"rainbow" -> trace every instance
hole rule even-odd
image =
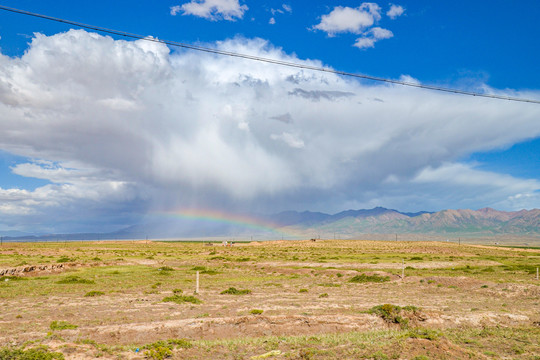
[[[263,232],[270,232],[280,236],[295,237],[299,235],[292,232],[288,228],[286,232],[281,225],[265,220],[260,219],[255,217],[209,209],[181,209],[183,210],[161,211],[153,213],[153,214],[158,216],[191,220],[199,220],[208,221],[232,225],[239,226]]]

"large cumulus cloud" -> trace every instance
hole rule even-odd
[[[191,207],[224,207],[242,210],[271,211],[291,208],[336,211],[347,205],[358,206],[371,204],[420,209],[424,206],[457,207],[485,184],[497,188],[483,197],[484,205],[502,204],[511,209],[510,198],[530,199],[519,204],[528,208],[538,199],[539,181],[518,179],[504,175],[504,181],[494,182],[502,174],[482,173],[470,164],[457,164],[459,160],[474,152],[494,149],[539,136],[540,106],[445,94],[388,85],[368,84],[326,73],[319,73],[197,52],[171,52],[165,45],[144,41],[120,41],[80,30],[72,30],[53,36],[35,35],[26,53],[20,58],[0,57],[0,150],[34,159],[11,170],[21,175],[48,179],[52,184],[34,191],[0,190],[2,201],[0,212],[14,221],[24,222],[24,214],[33,214],[35,221],[47,222],[51,215],[70,204],[95,209],[95,219],[116,214],[139,214],[154,208]],[[238,38],[214,44],[220,49],[321,66],[318,61],[299,60],[263,40]],[[460,165],[473,176],[470,184],[463,177],[443,178],[434,175],[453,175]],[[458,199],[436,198],[450,187],[457,190]],[[538,93],[530,92],[516,95],[539,98]]]

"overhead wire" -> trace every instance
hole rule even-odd
[[[430,85],[414,82],[403,81],[361,74],[342,71],[326,67],[321,67],[298,63],[240,53],[222,50],[179,42],[167,40],[163,40],[150,36],[145,36],[133,33],[111,29],[99,26],[86,24],[65,19],[0,5],[0,10],[39,18],[75,26],[104,33],[135,39],[164,44],[170,46],[182,48],[214,54],[239,58],[294,68],[330,73],[348,77],[352,77],[379,82],[443,92],[501,100],[520,102],[540,104],[540,100],[530,99],[493,94],[468,91],[453,88]]]

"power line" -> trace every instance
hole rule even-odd
[[[422,84],[411,82],[396,80],[360,74],[341,71],[324,67],[320,67],[285,61],[239,53],[220,50],[178,42],[166,40],[162,40],[147,36],[91,25],[23,10],[13,8],[0,5],[0,10],[16,13],[67,24],[104,33],[163,44],[171,46],[226,56],[235,57],[289,67],[329,73],[345,76],[411,87],[443,92],[502,100],[540,104],[540,100],[512,97],[493,94],[487,94],[456,89]]]

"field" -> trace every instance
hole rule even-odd
[[[540,281],[536,280],[536,268],[540,266],[540,249],[507,248],[446,242],[317,240],[313,241],[278,241],[239,243],[227,248],[219,244],[176,242],[132,242],[4,243],[0,250],[0,359],[165,359],[540,359]],[[199,292],[195,293],[197,271],[199,275]]]

